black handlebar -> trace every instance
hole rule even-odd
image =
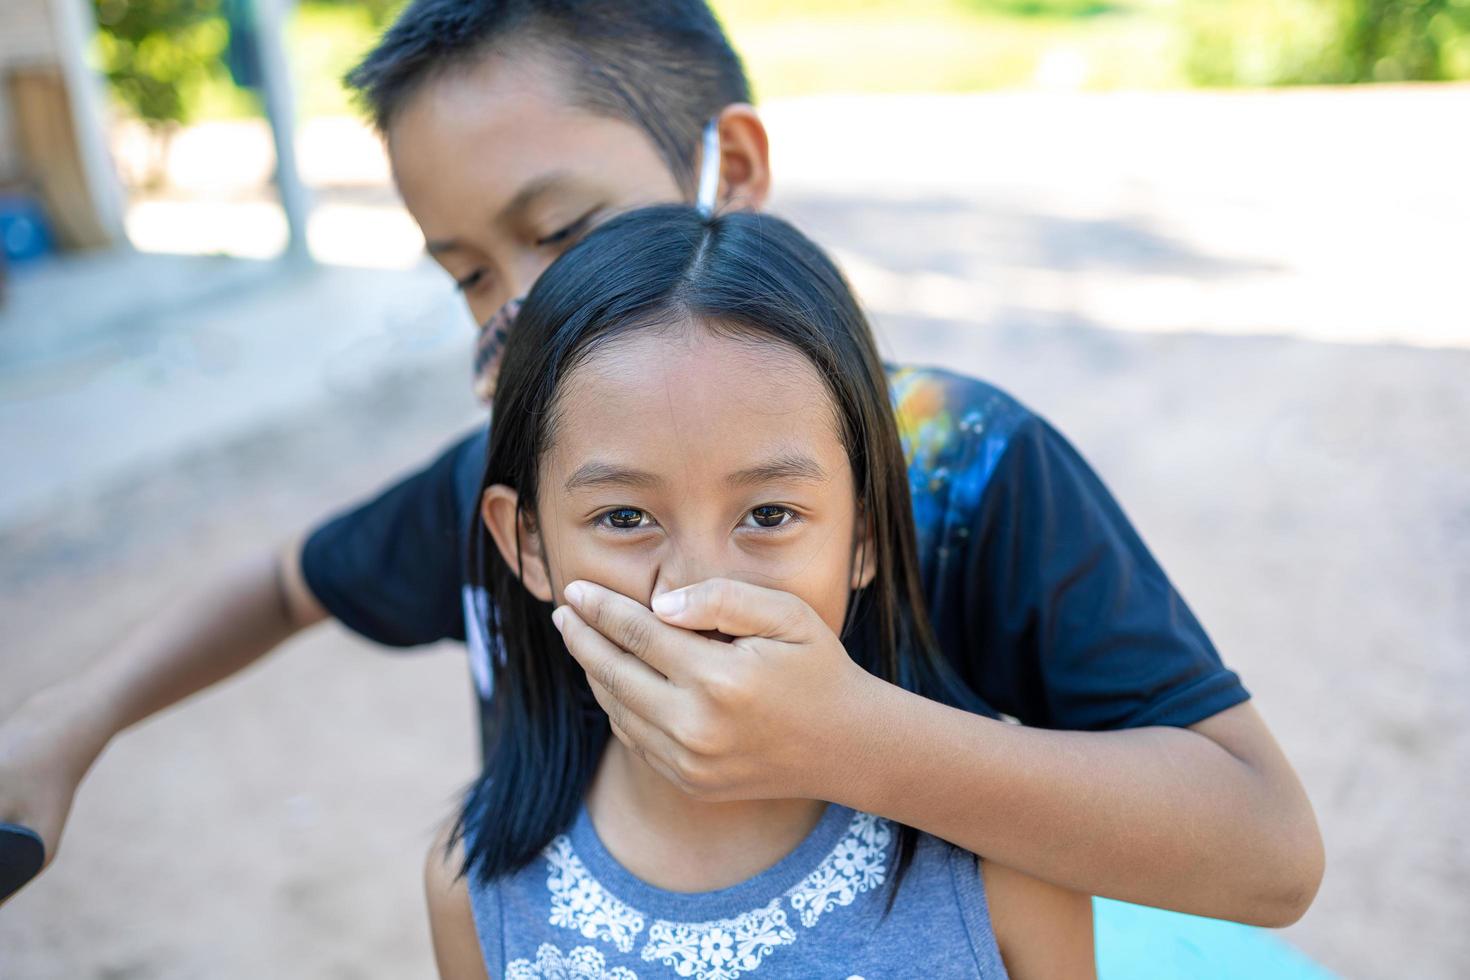
[[[0,902],[6,900],[39,873],[44,863],[45,849],[42,839],[35,831],[20,825],[0,822]]]

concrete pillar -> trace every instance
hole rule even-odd
[[[297,169],[294,145],[295,118],[289,70],[283,40],[286,0],[254,0],[252,7],[256,17],[259,42],[261,89],[263,103],[273,134],[277,160],[276,181],[280,200],[288,222],[289,235],[287,257],[303,261],[311,260],[306,236],[310,206],[308,194]]]

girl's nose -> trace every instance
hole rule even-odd
[[[697,554],[689,554],[685,548],[681,554],[673,555],[661,562],[656,572],[650,597],[650,601],[660,595],[713,578],[725,575],[718,562]]]
[[[676,559],[662,562],[656,573],[650,601],[660,595],[713,578],[732,577],[729,569],[722,568],[717,561],[682,556]],[[697,630],[702,636],[724,642],[729,642],[734,638],[716,630]]]
[[[718,577],[717,572],[687,581],[670,581],[661,573],[656,581],[650,601],[659,595],[709,578]],[[734,637],[713,629],[695,630],[702,636],[724,642],[730,642]]]

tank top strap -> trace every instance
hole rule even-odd
[[[1000,953],[989,911],[987,894],[984,886],[979,859],[975,854],[950,845],[948,856],[948,863],[961,916],[972,952],[983,976],[1003,977],[1007,975]]]
[[[468,871],[465,876],[473,920],[485,962],[492,971],[500,971],[505,961],[504,949],[505,933],[501,899],[502,888],[506,883],[514,880],[514,876],[500,879],[486,884],[479,881],[478,876],[474,871]],[[472,850],[473,831],[467,827],[463,844],[467,854]],[[498,979],[500,972],[491,972],[491,976]]]

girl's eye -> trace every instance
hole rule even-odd
[[[461,292],[465,292],[473,289],[483,281],[485,276],[485,271],[482,269],[477,269],[466,277],[456,280],[455,285],[456,289]]]
[[[595,209],[560,229],[536,241],[536,246],[545,247],[564,244],[579,236],[584,232],[596,213]]]
[[[783,526],[796,516],[787,508],[775,505],[763,505],[752,509],[750,515],[757,525],[763,528],[774,528]]]
[[[652,523],[646,512],[635,508],[619,507],[604,513],[603,518],[611,527],[619,529],[636,529],[643,526],[645,522]]]

